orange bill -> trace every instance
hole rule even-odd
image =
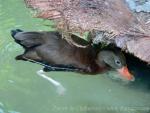
[[[134,81],[135,80],[134,76],[130,73],[127,67],[128,66],[125,66],[120,69],[117,69],[117,70],[121,75],[122,77],[130,81]]]

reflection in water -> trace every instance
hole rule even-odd
[[[4,112],[0,107],[0,113],[4,113]]]
[[[6,109],[3,103],[0,102],[0,113],[21,113],[16,111],[10,110],[6,110]]]
[[[16,56],[24,50],[20,46],[16,45],[10,36],[10,30],[18,28],[23,29],[27,31],[36,30],[36,31],[43,30],[49,30],[50,28],[43,25],[45,21],[38,19],[32,18],[30,15],[29,10],[26,9],[25,6],[21,0],[0,0],[0,62],[1,67],[0,72],[0,113],[15,113],[15,111],[22,113],[59,113],[57,112],[65,113],[101,113],[135,113],[139,112],[142,113],[146,113],[150,112],[150,91],[148,90],[150,85],[149,82],[150,80],[148,76],[149,75],[149,67],[147,70],[143,69],[143,65],[138,65],[134,63],[130,63],[129,67],[135,74],[137,79],[134,82],[127,84],[113,80],[107,77],[107,73],[94,76],[85,76],[78,74],[74,73],[58,72],[51,72],[46,74],[62,83],[67,90],[66,95],[60,96],[55,92],[55,88],[49,84],[49,82],[36,75],[36,73],[41,67],[39,65],[27,62],[15,61],[14,58]],[[113,74],[111,71],[109,74]],[[133,60],[127,61],[129,62]]]
[[[55,85],[56,90],[59,95],[64,95],[66,90],[63,85],[59,82],[55,80],[50,77],[46,76],[45,72],[41,69],[42,70],[37,71],[37,74],[46,80],[48,80],[54,87]]]

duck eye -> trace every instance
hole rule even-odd
[[[121,64],[122,63],[118,60],[115,60],[115,63],[120,66]]]

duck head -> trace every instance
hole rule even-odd
[[[109,65],[110,67],[117,70],[123,78],[130,81],[134,81],[134,77],[129,71],[126,64],[126,60],[124,54],[119,51],[112,51],[108,50],[104,50],[99,52],[97,57],[97,61],[102,62],[105,64]],[[100,64],[99,62],[98,64]]]

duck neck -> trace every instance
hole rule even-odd
[[[106,62],[105,64],[103,56],[102,59],[98,59],[98,55],[96,55],[93,61],[91,61],[89,68],[92,74],[93,73],[100,73],[104,71],[105,69],[106,71]],[[96,59],[96,60],[95,61],[95,59]]]
[[[104,59],[105,56],[101,53],[103,52],[99,52],[97,55],[96,62],[99,66],[100,67],[106,67],[106,64],[104,60],[105,58]]]

